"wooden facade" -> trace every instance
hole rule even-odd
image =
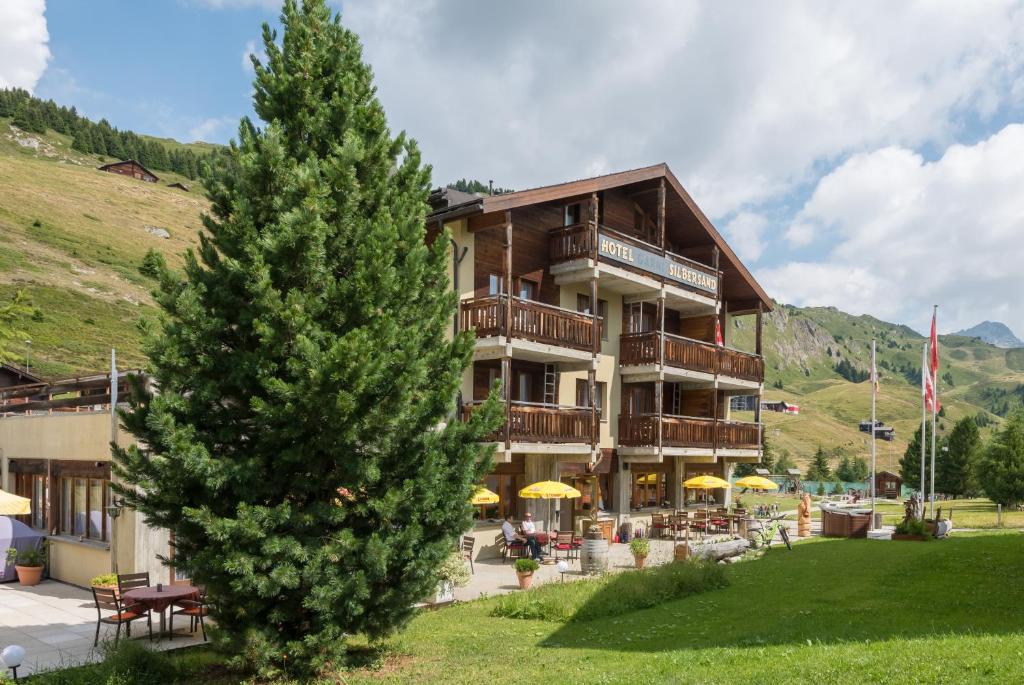
[[[431,197],[430,234],[437,237],[443,227],[451,228],[455,252],[469,253],[471,262],[463,273],[452,267],[461,302],[456,328],[475,333],[477,344],[473,367],[463,385],[463,417],[497,387],[505,404],[506,424],[490,438],[498,444],[498,465],[523,464],[516,473],[527,475],[533,462],[555,462],[557,472],[569,474],[583,466],[597,470],[614,459],[619,470],[640,459],[648,470],[677,456],[701,458],[705,464],[760,458],[759,402],[753,423],[730,420],[729,399],[736,394],[760,396],[764,375],[760,333],[763,313],[771,310],[772,302],[664,164],[628,172],[525,191],[483,197],[438,190]],[[727,331],[734,316],[755,316],[755,349],[744,351],[716,343],[716,331]]]
[[[140,163],[134,160],[129,159],[100,166],[98,169],[109,173],[113,173],[133,178],[147,182],[155,183],[160,179],[147,169]]]

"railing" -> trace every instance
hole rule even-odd
[[[557,263],[590,257],[593,249],[591,233],[585,224],[576,224],[552,229],[550,233],[550,255],[552,263]]]
[[[717,425],[717,443],[719,448],[754,449],[760,449],[760,434],[759,425],[755,423],[728,421],[719,421]]]
[[[721,348],[719,374],[732,377],[762,383],[764,378],[764,366],[763,357],[727,348]]]
[[[111,380],[109,374],[100,374],[92,376],[81,377],[7,387],[0,389],[0,417],[12,415],[29,415],[109,411],[111,396],[110,392]],[[128,379],[128,375],[139,375],[140,371],[132,370],[119,373],[118,388],[120,403],[129,400],[132,389]]]
[[[683,447],[707,449],[715,449],[717,436],[717,447],[735,449],[758,449],[760,434],[757,424],[715,420],[710,418],[662,415],[662,446],[667,447]],[[619,416],[619,430],[618,441],[621,446],[644,447],[658,446],[658,414],[624,414]]]
[[[665,364],[672,367],[707,373],[712,373],[759,382],[763,382],[763,361],[761,357],[704,342],[670,334],[665,334]],[[655,364],[659,361],[659,341],[657,332],[623,334],[620,338],[620,364],[624,366]]]
[[[503,440],[508,429],[511,442],[573,443],[591,443],[592,413],[590,408],[558,405],[518,402],[513,401],[511,406],[509,424],[499,429],[488,439],[495,440]],[[465,403],[462,409],[463,420],[467,419],[479,402]]]
[[[573,224],[573,225],[554,228],[549,231],[550,260],[553,264],[592,257],[594,248],[592,234],[586,224]],[[717,278],[720,274],[712,267],[692,259],[663,250],[659,247],[630,235],[605,226],[600,226],[599,230],[601,234],[636,247],[640,250],[656,255],[662,255],[667,259],[678,264],[704,273]],[[638,269],[648,275],[662,281],[678,285],[676,281],[642,269]]]
[[[460,325],[463,330],[475,329],[477,337],[487,337],[508,334],[515,338],[585,351],[592,351],[595,332],[594,320],[590,315],[530,300],[512,297],[511,327],[506,326],[506,296],[491,296],[462,301],[460,308]],[[600,335],[600,320],[598,320],[597,335]]]

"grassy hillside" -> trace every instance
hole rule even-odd
[[[153,247],[165,254],[170,265],[179,265],[185,248],[196,243],[201,211],[207,205],[197,185],[172,173],[160,173],[160,182],[151,184],[95,170],[104,159],[72,151],[69,138],[52,132],[46,136],[28,135],[11,128],[7,120],[0,119],[0,296],[7,297],[16,290],[23,290],[35,308],[33,316],[23,325],[31,342],[32,369],[48,377],[105,369],[111,346],[116,347],[124,366],[142,364],[135,322],[152,307],[152,281],[139,273],[138,267],[147,250]],[[192,193],[166,187],[167,182],[184,181],[192,185]],[[169,238],[154,236],[155,229],[167,230]],[[21,355],[27,354],[27,345],[14,348]]]
[[[781,304],[765,319],[764,342],[767,399],[781,399],[798,404],[802,410],[798,417],[767,413],[764,418],[770,438],[803,465],[819,444],[840,454],[868,457],[870,449],[866,434],[857,431],[859,421],[870,418],[870,387],[868,381],[850,382],[835,369],[843,360],[863,374],[870,366],[870,339],[876,338],[881,388],[877,408],[877,418],[896,428],[898,438],[892,443],[877,441],[880,464],[897,463],[921,418],[920,383],[921,351],[926,339],[911,329],[867,316],[853,316],[832,308],[800,308]],[[960,417],[981,415],[983,434],[991,430],[1010,409],[1021,405],[1024,393],[1024,350],[1003,350],[975,338],[940,336],[940,395],[946,411],[939,421],[940,430],[949,430]],[[732,332],[734,344],[746,350],[753,347],[753,318],[738,319]]]

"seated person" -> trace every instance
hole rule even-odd
[[[502,527],[502,532],[507,544],[518,542],[524,542],[529,550],[532,558],[538,561],[543,559],[539,545],[535,537],[528,537],[518,534],[515,530],[512,523],[512,514],[508,513],[505,517]]]
[[[521,527],[523,534],[528,536],[536,534],[537,530],[531,514],[530,512],[526,512]]]

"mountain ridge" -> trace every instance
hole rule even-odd
[[[959,331],[953,335],[978,338],[997,347],[1005,349],[1024,348],[1024,341],[1020,340],[1007,325],[1001,322],[987,320],[969,328]]]

